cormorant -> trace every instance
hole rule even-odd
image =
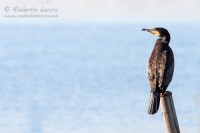
[[[152,33],[152,34],[157,36],[160,37],[156,42],[153,50],[151,55],[149,59],[148,68],[148,78],[150,85],[150,96],[148,108],[148,114],[152,115],[156,113],[158,111],[160,102],[160,95],[163,95],[171,81],[173,76],[174,68],[174,57],[173,52],[169,45],[170,39],[170,35],[168,31],[164,28],[162,28],[158,27],[160,28],[146,29],[142,29],[142,31],[146,31]]]

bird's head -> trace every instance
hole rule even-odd
[[[147,29],[143,28],[142,31],[146,31],[152,33],[152,34],[157,36],[160,37],[166,37],[170,36],[169,32],[164,28],[163,28],[157,27],[159,28]]]

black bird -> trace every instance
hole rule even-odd
[[[159,37],[160,37],[156,42],[153,50],[151,55],[149,59],[148,68],[148,78],[150,85],[150,96],[148,108],[148,114],[152,115],[156,113],[158,111],[160,102],[160,95],[163,95],[171,81],[173,76],[174,68],[174,57],[173,52],[169,45],[170,39],[170,35],[168,31],[166,29],[162,28],[156,28],[152,29],[142,29],[142,31],[146,31],[158,36]]]

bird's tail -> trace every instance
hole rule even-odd
[[[156,113],[158,111],[160,102],[160,93],[158,92],[151,92],[150,95],[149,103],[148,108],[148,114],[152,115]]]

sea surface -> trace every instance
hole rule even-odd
[[[0,132],[3,133],[161,133],[165,131],[161,110],[160,108],[156,115],[150,116],[147,113],[147,108],[149,97],[149,85],[147,77],[147,63],[157,37],[145,32],[140,31],[143,28],[152,28],[156,25],[122,24],[75,24],[23,25],[6,25],[0,24]],[[181,133],[200,133],[200,29],[200,25],[178,24],[169,24],[163,26],[171,32],[171,40],[170,45],[174,52],[175,58],[175,71],[173,79],[168,89],[173,93],[173,98],[180,127]]]

